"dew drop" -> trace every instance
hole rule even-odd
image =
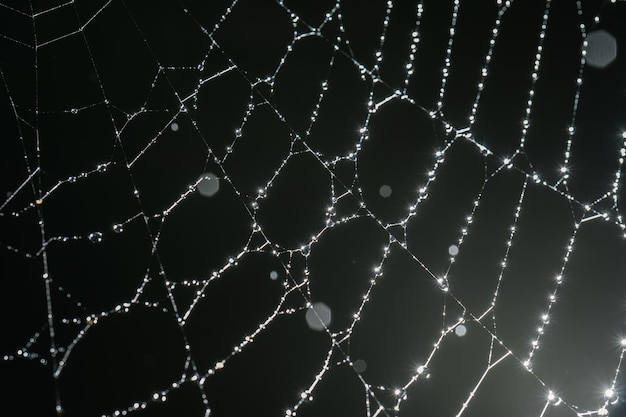
[[[428,367],[426,366],[419,366],[416,372],[424,378],[428,378],[430,377],[430,373]]]
[[[124,230],[124,225],[122,224],[114,224],[113,227],[113,231],[116,233],[122,233]]]
[[[88,235],[88,239],[93,243],[99,243],[103,240],[102,239],[103,236],[101,232],[94,232]]]
[[[548,395],[548,402],[552,405],[560,405],[560,404],[562,401],[558,396],[551,391],[550,391]]]

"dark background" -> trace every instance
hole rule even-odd
[[[0,3],[0,327],[0,404],[18,416],[97,416],[129,413],[140,416],[235,416],[278,416],[298,405],[297,416],[372,416],[381,405],[383,416],[457,416],[487,366],[492,344],[494,361],[507,352],[509,356],[489,372],[464,411],[465,416],[540,416],[552,389],[564,402],[546,409],[544,416],[570,416],[600,409],[620,363],[626,302],[623,183],[608,198],[618,171],[626,102],[626,4],[606,1],[552,1],[526,143],[510,169],[502,165],[518,148],[545,2],[517,0],[504,13],[473,126],[466,136],[455,137],[454,130],[466,128],[499,6],[493,0],[461,1],[442,109],[435,115],[454,4],[451,0],[425,0],[413,75],[406,86],[406,99],[395,98],[368,116],[368,99],[377,102],[404,87],[408,53],[416,21],[417,1],[394,1],[382,50],[379,42],[388,3],[381,1],[173,1],[77,1],[70,3],[43,1]],[[560,174],[573,112],[580,66],[581,22],[589,33],[603,28],[617,39],[617,59],[603,69],[585,65],[575,120],[567,187]],[[305,319],[308,303],[324,302],[333,312],[327,331],[310,330]],[[563,264],[563,278],[530,369],[523,367]],[[193,186],[209,171],[219,178],[219,191],[212,197],[202,196]],[[468,334],[459,338],[452,329],[435,350],[432,344],[463,315]],[[523,183],[527,182],[511,250],[506,249]],[[355,324],[354,317],[380,263],[382,270]],[[464,227],[468,230],[452,265],[447,248],[457,243]],[[427,175],[436,162],[435,152],[446,149],[433,180]],[[608,407],[612,417],[624,415],[620,399]],[[583,217],[606,213],[608,220],[594,219],[573,230]],[[449,292],[442,291],[435,278],[448,274]],[[476,321],[495,297],[495,313]],[[621,370],[614,389],[626,398]],[[319,374],[311,399],[300,399]],[[311,124],[324,80],[328,87]],[[428,370],[412,384],[406,385],[428,361]],[[466,221],[476,199],[481,200],[469,226]],[[383,184],[392,188],[388,198],[378,192]],[[565,263],[569,241],[575,234],[575,244]],[[368,140],[362,140],[358,129],[366,125]],[[326,13],[333,16],[317,33]],[[383,58],[375,71],[376,50]],[[428,184],[426,199],[417,191]],[[411,204],[416,212],[406,221]]]

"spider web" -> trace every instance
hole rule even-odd
[[[1,2],[2,197],[0,204],[2,287],[2,402],[25,415],[350,415],[553,416],[622,415],[625,281],[622,160],[626,157],[623,38],[624,5],[614,1],[318,1],[153,2],[149,8],[122,0]]]

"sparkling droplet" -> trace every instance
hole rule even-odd
[[[550,391],[548,395],[548,402],[552,405],[559,405],[562,401],[558,396],[551,391]]]
[[[94,232],[90,234],[89,233],[88,238],[89,240],[94,243],[99,243],[103,240],[102,239],[103,236],[101,232]]]
[[[616,391],[614,389],[610,388],[606,390],[605,391],[604,395],[607,400],[613,404],[617,403],[617,402],[619,398]]]
[[[430,377],[430,373],[428,367],[426,366],[419,366],[417,369],[417,373],[423,377],[424,378],[428,378]]]
[[[113,225],[113,231],[116,233],[122,233],[124,230],[124,225],[122,224],[117,224]]]

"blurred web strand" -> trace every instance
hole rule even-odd
[[[489,80],[489,69],[502,22],[513,1],[497,0],[498,9],[474,102],[469,112],[467,126],[451,126],[443,110],[449,73],[454,69],[452,58],[458,17],[472,6],[469,1],[454,0],[436,109],[426,109],[419,104],[419,97],[410,97],[407,90],[414,76],[422,20],[428,19],[428,5],[422,0],[417,1],[402,90],[393,90],[383,99],[375,101],[374,84],[387,85],[380,75],[388,27],[392,24],[393,1],[387,1],[373,67],[369,68],[355,58],[343,23],[342,2],[338,0],[318,27],[307,24],[281,0],[276,1],[292,19],[293,39],[272,75],[264,79],[251,79],[213,36],[238,5],[236,0],[226,9],[213,28],[204,28],[184,6],[184,11],[207,36],[211,46],[197,69],[203,68],[210,52],[217,50],[229,60],[229,66],[207,77],[199,77],[194,93],[183,98],[169,81],[169,73],[177,69],[159,61],[130,10],[125,8],[158,67],[150,90],[154,90],[159,76],[167,79],[179,103],[178,109],[165,109],[174,115],[133,158],[126,151],[120,135],[134,118],[147,111],[144,106],[128,116],[128,121],[117,131],[113,115],[114,103],[109,102],[90,48],[90,40],[85,30],[113,3],[109,0],[83,22],[73,0],[36,13],[30,5],[30,14],[1,3],[4,12],[28,16],[33,22],[34,45],[0,34],[3,39],[35,51],[35,64],[40,50],[69,37],[81,36],[87,48],[103,100],[83,108],[52,109],[59,114],[77,114],[89,107],[102,107],[107,111],[114,131],[114,142],[124,155],[128,176],[133,179],[131,168],[138,160],[149,157],[149,152],[176,118],[187,118],[209,150],[207,157],[220,167],[222,180],[231,185],[253,223],[248,243],[207,276],[196,280],[171,279],[159,259],[159,235],[169,215],[195,191],[200,180],[195,179],[161,213],[148,213],[142,209],[125,219],[116,219],[120,231],[130,222],[143,221],[151,242],[151,257],[156,260],[168,297],[166,305],[158,305],[141,300],[143,291],[150,279],[150,269],[145,270],[145,279],[132,298],[121,302],[108,311],[93,312],[79,300],[73,301],[86,312],[85,316],[59,319],[55,313],[52,292],[54,287],[65,293],[47,267],[48,243],[101,239],[103,232],[95,231],[82,235],[48,237],[44,201],[60,189],[105,173],[113,161],[105,161],[92,170],[61,179],[49,189],[43,189],[40,176],[44,171],[41,150],[37,146],[36,167],[27,166],[27,176],[0,206],[0,216],[18,217],[35,210],[41,226],[41,248],[35,255],[43,264],[48,319],[45,325],[50,336],[50,352],[36,352],[33,347],[41,334],[38,329],[25,346],[3,356],[4,363],[24,358],[46,365],[52,363],[54,377],[57,382],[74,349],[94,326],[113,315],[124,315],[137,306],[159,307],[175,316],[186,344],[185,368],[179,378],[166,387],[158,387],[153,395],[111,412],[112,416],[125,415],[166,400],[168,393],[191,381],[203,389],[206,380],[226,368],[230,360],[245,353],[246,348],[280,316],[311,308],[310,282],[317,279],[306,270],[303,278],[291,274],[291,263],[282,263],[288,274],[283,295],[274,310],[207,372],[200,372],[195,363],[185,332],[185,323],[213,282],[238,265],[238,261],[255,252],[270,252],[278,258],[281,254],[309,256],[321,236],[331,229],[364,217],[372,218],[387,234],[388,241],[378,258],[368,287],[350,325],[337,333],[325,328],[332,345],[309,385],[285,412],[291,417],[312,398],[318,385],[332,367],[353,363],[343,346],[351,335],[370,299],[376,296],[375,286],[383,274],[385,262],[392,251],[403,251],[416,261],[446,296],[446,300],[461,307],[463,314],[452,326],[446,326],[446,303],[442,309],[442,330],[430,352],[418,352],[428,358],[400,388],[371,384],[363,375],[356,373],[363,386],[368,417],[396,415],[418,382],[430,376],[429,366],[456,326],[466,322],[474,322],[491,335],[491,343],[484,371],[459,407],[456,417],[462,416],[490,372],[502,362],[513,358],[545,388],[546,398],[539,415],[543,416],[552,406],[565,405],[575,415],[604,415],[609,398],[603,400],[597,410],[581,410],[574,399],[557,397],[532,367],[532,360],[547,326],[579,228],[583,223],[602,218],[624,232],[625,226],[619,211],[618,198],[623,160],[626,155],[626,139],[623,144],[611,190],[593,203],[578,202],[568,188],[570,154],[574,144],[576,119],[585,63],[587,28],[582,19],[583,11],[581,1],[574,2],[580,21],[581,51],[579,71],[560,180],[553,184],[546,182],[538,172],[524,170],[517,160],[525,157],[525,137],[530,126],[535,93],[552,2],[546,1],[540,31],[518,148],[511,156],[499,157],[472,135],[483,91]],[[483,312],[470,311],[454,293],[454,254],[443,277],[438,276],[414,253],[407,248],[407,227],[443,167],[446,153],[460,141],[470,142],[485,156],[485,178],[460,231],[457,243],[460,248],[471,230],[473,219],[480,209],[483,192],[490,180],[507,170],[515,170],[524,175],[492,302]],[[568,200],[572,206],[583,208],[585,213],[581,218],[572,211],[572,231],[559,274],[550,293],[536,334],[532,337],[528,353],[514,352],[498,337],[495,312],[500,284],[506,277],[507,259],[515,238],[516,225],[522,211],[526,186],[532,182]],[[393,223],[383,223],[366,205],[356,172],[353,184],[345,184],[333,173],[337,163],[345,161],[356,165],[362,147],[368,136],[372,116],[389,103],[398,100],[409,102],[443,124],[451,138],[435,155],[425,183],[403,219]],[[325,226],[300,248],[280,248],[266,236],[256,220],[258,208],[292,156],[296,145],[301,145],[331,177],[331,199]],[[335,59],[339,55],[347,57],[359,71],[362,79],[373,81],[368,97],[368,111],[353,150],[331,160],[308,147],[307,140],[328,90],[328,81]],[[291,133],[291,149],[272,177],[258,192],[251,206],[232,182],[224,165],[229,155],[237,152],[239,140],[249,118],[259,105],[253,103],[252,92],[257,92]],[[293,129],[286,117],[260,92],[259,85],[267,84],[273,92],[275,79],[296,44],[307,37],[318,37],[332,45],[333,51],[308,127],[302,134]],[[198,91],[204,84],[234,71],[247,81],[251,90],[250,101],[224,158],[217,158],[187,107],[191,103],[196,107]],[[38,44],[37,19],[61,9],[74,9],[80,27]],[[40,138],[38,115],[41,111],[36,94],[33,110],[14,107],[10,82],[2,73],[3,86],[12,104],[16,125],[22,126],[24,112],[35,113],[35,124],[27,126]],[[54,327],[67,322],[80,322],[83,327],[68,346],[57,346]],[[172,292],[177,286],[197,288],[197,295],[185,311],[179,310]],[[334,207],[346,196],[356,197],[361,211],[339,218]],[[33,202],[7,211],[15,196],[29,186],[33,189]],[[335,20],[339,22],[340,36],[336,41],[322,35],[324,26]],[[605,199],[613,199],[613,213],[597,212],[594,205]],[[300,308],[286,308],[283,303],[292,294],[299,294],[302,301]],[[393,407],[386,406],[380,396],[380,392],[393,392],[397,398]],[[610,389],[614,388],[621,368],[624,352],[622,348]],[[253,249],[249,246],[254,235],[261,235],[267,242]],[[487,174],[487,158],[498,161],[499,166],[493,173]],[[397,240],[390,231],[397,225],[403,229],[404,241]],[[27,254],[12,244],[0,242],[2,249]],[[62,396],[57,385],[57,414],[63,414]],[[20,130],[20,138],[27,165],[31,159]],[[134,196],[142,208],[141,194],[133,180]],[[211,409],[208,399],[200,388],[207,416]],[[338,352],[344,360],[337,365],[330,359]],[[505,354],[494,356],[495,345],[503,346]],[[149,224],[150,219],[160,219],[158,229]],[[309,32],[299,32],[303,24]]]

